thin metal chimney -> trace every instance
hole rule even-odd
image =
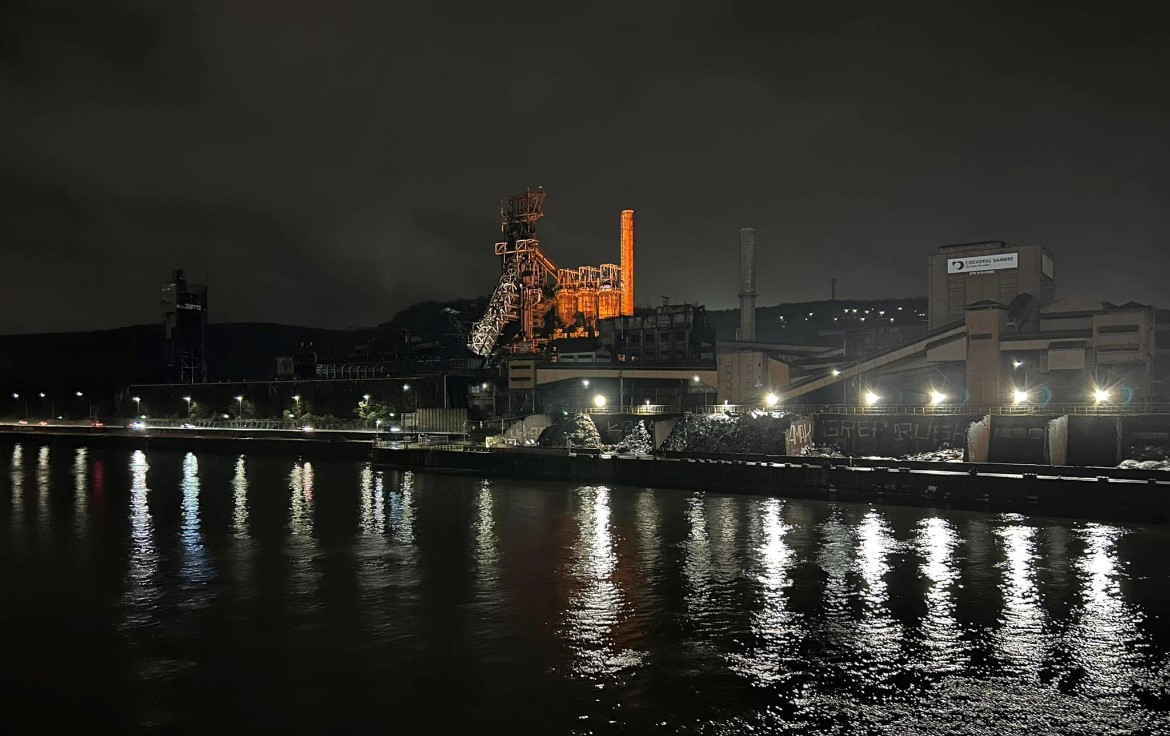
[[[740,322],[739,339],[745,341],[754,341],[756,337],[756,300],[755,255],[755,236],[756,230],[752,228],[741,228],[740,233]]]

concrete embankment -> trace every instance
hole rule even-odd
[[[290,430],[240,431],[218,430],[211,432],[164,428],[141,430],[75,427],[18,427],[9,425],[0,427],[0,439],[12,442],[43,442],[51,445],[125,448],[146,450],[181,451],[203,451],[260,455],[294,455],[306,457],[344,459],[370,459],[372,439],[368,433],[321,431],[309,433]]]
[[[566,480],[587,483],[659,487],[962,508],[978,510],[1004,510],[1097,518],[1121,518],[1163,523],[1170,521],[1170,474],[1109,469],[922,463],[901,463],[792,458],[780,461],[684,457],[625,457],[567,452],[563,450],[474,452],[420,449],[376,450],[375,463],[396,468],[507,477]]]

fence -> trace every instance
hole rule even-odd
[[[779,403],[771,408],[756,404],[722,404],[704,407],[685,407],[674,405],[648,405],[592,407],[580,407],[577,411],[590,414],[644,414],[648,415],[690,413],[745,413],[755,411],[772,411],[801,414],[894,415],[945,415],[958,414],[1031,415],[1106,415],[1129,414],[1170,414],[1170,404],[1037,404],[1033,403],[1001,406],[974,406],[958,404],[928,405],[884,404],[869,406],[822,404],[800,404],[788,405]]]

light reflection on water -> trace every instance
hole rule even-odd
[[[1003,608],[996,640],[999,655],[1010,664],[1014,671],[1030,678],[1038,678],[1040,668],[1050,649],[1051,637],[1045,633],[1045,619],[1035,578],[1037,528],[1026,524],[1019,515],[1005,515],[1005,524],[994,530],[1001,541],[1005,560],[999,565],[1003,571],[1002,593],[1003,597]]]
[[[480,725],[513,719],[519,701],[534,732],[793,733],[1166,733],[1170,690],[1170,623],[1165,608],[1170,572],[1147,552],[1167,549],[1168,528],[672,491],[542,484],[381,471],[368,464],[151,452],[65,451],[27,444],[4,451],[9,471],[0,476],[1,574],[20,575],[22,601],[46,600],[41,614],[0,621],[7,631],[91,626],[84,641],[102,641],[93,612],[110,607],[108,649],[78,654],[78,638],[47,633],[34,655],[8,650],[10,666],[29,675],[0,694],[2,713],[20,713],[34,693],[52,688],[44,662],[62,662],[95,680],[107,678],[120,695],[105,706],[166,730],[239,730],[237,720],[215,722],[221,702],[241,702],[236,719],[258,707],[273,727],[294,733],[348,714],[394,717],[416,732],[440,714],[464,714]],[[74,529],[85,545],[71,544],[59,531]],[[79,605],[60,606],[62,585]],[[76,580],[54,575],[58,569],[79,570]]]
[[[637,666],[642,659],[638,652],[621,648],[615,640],[615,630],[628,614],[624,594],[614,579],[617,562],[610,525],[610,489],[601,486],[581,488],[579,492],[578,537],[573,547],[573,560],[571,570],[577,588],[570,596],[568,605],[566,635],[572,654],[571,671],[578,676],[593,679],[606,679],[626,669]]]
[[[153,622],[157,614],[156,605],[160,595],[158,577],[159,556],[154,537],[154,528],[148,500],[150,489],[147,485],[147,475],[149,468],[145,453],[139,450],[132,453],[130,461],[130,503],[129,510],[130,532],[130,550],[123,596],[124,625],[131,628],[147,626]]]
[[[930,583],[925,593],[926,615],[921,625],[920,637],[926,648],[921,666],[931,672],[952,672],[961,670],[966,661],[961,628],[955,616],[955,590],[959,577],[955,556],[959,538],[955,527],[943,518],[932,517],[920,520],[916,531],[915,546],[921,561],[919,567],[920,574]]]
[[[787,590],[792,584],[787,571],[793,557],[793,551],[786,542],[786,536],[791,531],[782,518],[782,502],[778,499],[767,499],[759,511],[762,518],[762,533],[756,555],[760,568],[757,578],[760,587],[761,599],[752,617],[751,628],[754,642],[747,652],[730,656],[733,669],[764,687],[802,673],[802,668],[794,656],[805,632],[799,618],[788,609]]]
[[[1129,606],[1122,595],[1117,555],[1117,542],[1125,532],[1121,529],[1091,522],[1075,532],[1086,544],[1085,551],[1076,564],[1083,581],[1080,592],[1081,604],[1073,614],[1073,623],[1068,635],[1070,648],[1075,661],[1085,673],[1084,691],[1093,695],[1119,695],[1129,693],[1141,660],[1140,653],[1144,643],[1137,629],[1144,615]]]

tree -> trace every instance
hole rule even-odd
[[[359,402],[357,407],[354,412],[357,417],[362,420],[369,423],[373,423],[380,419],[383,423],[387,422],[396,414],[396,408],[390,404],[372,397],[368,400],[364,398]]]

